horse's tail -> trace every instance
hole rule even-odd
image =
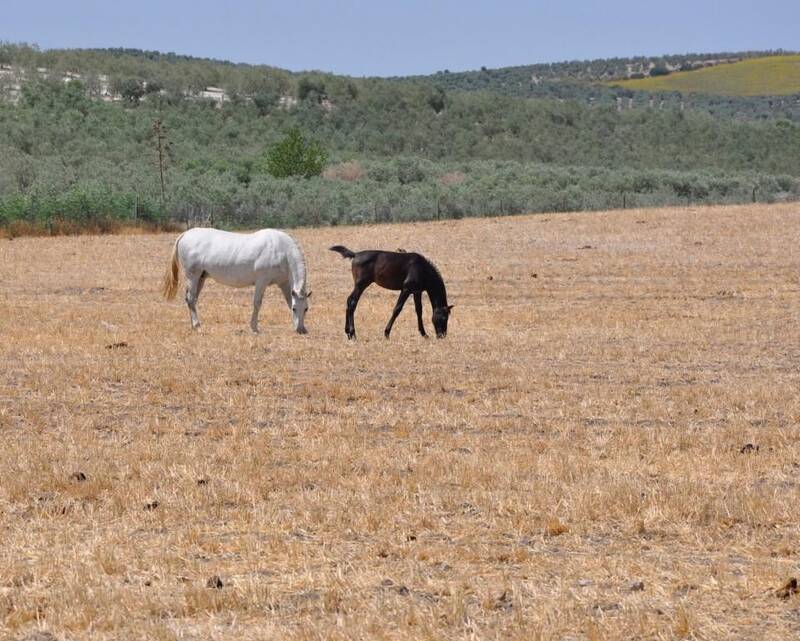
[[[176,295],[178,287],[179,266],[178,253],[178,243],[182,235],[177,238],[173,247],[173,251],[165,273],[162,285],[162,293],[165,299],[170,300],[174,299]]]
[[[329,250],[336,252],[342,255],[343,258],[347,258],[351,259],[355,257],[355,253],[345,247],[340,245],[336,245],[329,248]]]

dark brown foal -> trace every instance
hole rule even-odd
[[[351,259],[354,284],[354,288],[347,300],[345,332],[349,339],[355,339],[354,313],[362,293],[373,282],[386,289],[399,290],[400,294],[384,333],[389,338],[393,324],[409,296],[413,294],[420,335],[426,336],[422,315],[422,292],[427,292],[433,311],[432,321],[438,338],[444,338],[447,332],[447,325],[452,305],[448,305],[444,282],[439,272],[433,264],[420,254],[409,252],[394,252],[374,250],[353,252],[342,246],[337,245],[329,249]]]

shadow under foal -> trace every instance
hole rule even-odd
[[[437,268],[428,260],[420,254],[409,252],[396,252],[373,250],[353,252],[345,247],[338,245],[329,248],[346,258],[351,259],[354,288],[347,300],[345,331],[348,339],[354,339],[356,335],[354,321],[354,313],[361,295],[366,288],[374,282],[384,288],[401,292],[384,332],[386,338],[389,338],[393,324],[409,296],[413,294],[420,335],[426,337],[422,316],[422,292],[427,292],[433,310],[432,321],[438,338],[444,338],[447,332],[448,317],[453,306],[447,304],[445,285]]]

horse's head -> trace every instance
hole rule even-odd
[[[304,324],[304,317],[309,308],[308,298],[311,296],[311,292],[305,293],[304,289],[299,292],[292,290],[291,295],[292,303],[292,309],[293,325],[296,332],[300,334],[306,334],[307,330]]]
[[[434,308],[433,313],[432,320],[435,330],[437,338],[442,338],[446,337],[448,320],[453,305],[446,305]]]

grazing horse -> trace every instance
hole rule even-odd
[[[175,242],[162,287],[163,296],[170,301],[175,297],[178,287],[179,264],[183,267],[187,280],[185,299],[190,311],[192,329],[200,327],[196,305],[207,276],[225,285],[236,287],[256,286],[250,326],[254,333],[258,333],[258,317],[265,289],[269,285],[275,284],[280,288],[292,313],[294,330],[298,333],[305,334],[304,318],[311,293],[306,291],[306,268],[303,254],[297,242],[283,231],[263,229],[250,234],[233,233],[210,228],[193,228],[179,236]]]
[[[453,306],[447,304],[445,285],[437,268],[428,260],[420,254],[402,251],[396,252],[372,250],[353,252],[345,247],[339,245],[328,248],[352,261],[352,271],[354,282],[354,288],[347,300],[345,332],[349,339],[355,339],[354,313],[361,295],[366,288],[374,282],[385,289],[400,290],[400,294],[384,333],[389,338],[393,324],[409,296],[413,294],[420,335],[426,337],[422,316],[422,292],[426,290],[433,310],[432,321],[438,338],[445,338],[449,315]]]

